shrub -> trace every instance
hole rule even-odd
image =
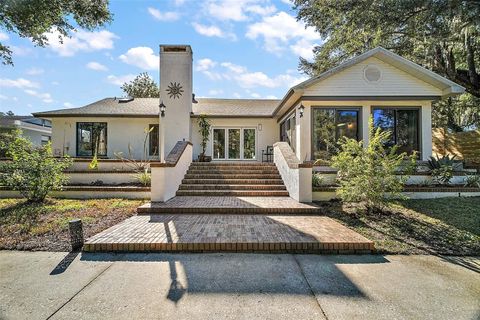
[[[397,154],[397,146],[388,149],[384,146],[384,142],[388,140],[390,133],[373,127],[373,118],[369,119],[369,131],[370,141],[366,147],[363,146],[363,141],[358,141],[344,137],[339,142],[340,150],[338,154],[332,157],[332,166],[338,169],[338,179],[339,187],[336,192],[342,200],[346,202],[364,202],[367,210],[381,209],[386,205],[389,199],[402,197],[401,193],[405,183],[416,164],[416,153],[409,156],[405,153]],[[399,167],[402,167],[402,176],[397,175]]]
[[[13,190],[19,191],[29,202],[43,202],[50,191],[62,189],[63,184],[67,183],[67,176],[62,172],[71,165],[72,161],[68,158],[54,158],[52,153],[51,144],[40,147],[34,147],[29,140],[18,136],[9,146],[5,154],[13,160],[3,164],[1,169],[2,173],[0,177],[0,182]]]
[[[472,174],[468,175],[465,181],[465,187],[476,187],[480,188],[480,175],[478,174]]]
[[[445,165],[442,165],[438,168],[436,168],[431,171],[432,179],[435,183],[443,185],[448,185],[453,176],[453,167],[450,165],[443,164]]]
[[[428,159],[428,165],[431,171],[432,170],[439,169],[443,166],[451,166],[453,169],[455,156],[451,157],[448,155],[444,155],[446,156],[438,157],[440,156],[435,157],[431,156],[429,161]]]
[[[197,121],[199,128],[199,132],[201,135],[201,142],[200,144],[202,148],[202,151],[200,157],[200,161],[205,161],[205,153],[207,145],[209,139],[211,124],[207,117],[205,115],[201,114]]]
[[[148,169],[146,169],[142,172],[136,173],[134,176],[139,182],[141,184],[144,186],[150,186],[151,182],[151,175],[148,171]]]
[[[322,176],[321,175],[317,173],[313,173],[312,176],[312,186],[314,187],[318,187],[322,186],[323,180],[324,180]]]

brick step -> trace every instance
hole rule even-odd
[[[281,176],[278,174],[214,174],[191,174],[187,173],[184,178],[187,179],[281,179]]]
[[[264,184],[273,185],[279,185],[283,184],[283,179],[225,179],[219,178],[217,179],[183,179],[181,184],[188,185],[196,185],[198,184],[202,185],[206,184],[211,185],[211,184],[226,185],[234,185],[232,184],[241,185],[257,185],[261,184],[266,185]]]
[[[230,196],[263,197],[284,197],[289,195],[288,191],[284,190],[178,190],[176,193],[177,196]]]
[[[260,184],[256,185],[250,184],[251,185],[231,184],[233,185],[223,184],[183,184],[179,186],[179,190],[286,190],[286,188],[283,184],[277,185]]]
[[[222,174],[220,175],[229,174],[274,174],[278,175],[279,174],[278,170],[274,169],[263,170],[263,169],[258,170],[242,169],[231,170],[230,168],[226,169],[205,169],[201,170],[193,169],[189,169],[186,174]]]
[[[268,208],[256,207],[252,208],[232,207],[227,208],[223,207],[199,207],[194,206],[190,207],[153,207],[149,208],[145,207],[137,207],[137,215],[154,214],[249,214],[262,215],[266,214],[275,215],[279,214],[298,215],[320,215],[324,213],[320,208],[293,208],[289,207],[281,208]]]
[[[207,163],[193,162],[192,164],[191,162],[191,167],[226,167],[239,167],[237,166],[243,167],[247,166],[256,167],[275,167],[277,166],[273,163],[251,162],[213,162]]]

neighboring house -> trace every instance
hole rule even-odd
[[[214,160],[262,160],[262,151],[278,141],[287,141],[301,162],[328,158],[336,141],[343,136],[368,141],[368,118],[373,115],[375,125],[392,132],[390,144],[400,144],[400,150],[408,152],[418,151],[421,159],[425,160],[432,155],[431,102],[444,97],[464,93],[464,88],[445,78],[380,47],[367,52],[318,76],[292,87],[281,100],[225,99],[192,99],[192,51],[189,45],[160,45],[160,99],[128,99],[106,98],[83,107],[35,113],[36,117],[53,121],[52,145],[56,155],[68,154],[74,157],[93,157],[95,146],[99,157],[114,158],[117,151],[127,154],[130,144],[134,158],[142,158],[145,129],[154,127],[147,140],[149,157],[158,158],[161,132],[164,132],[165,150],[166,155],[178,141],[185,140],[193,142],[193,158],[196,159],[201,150],[197,118],[204,113],[211,121],[212,127],[207,153]],[[166,107],[165,116],[159,117],[159,105],[162,101]]]
[[[31,116],[2,116],[0,119],[0,132],[11,131],[11,130],[20,129],[22,132],[22,136],[29,139],[33,144],[39,146],[47,144],[51,139],[52,132],[52,128],[51,121],[46,119],[35,118]]]

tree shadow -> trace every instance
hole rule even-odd
[[[409,252],[422,253],[437,255],[472,255],[480,253],[480,242],[476,240],[474,234],[470,237],[466,237],[465,232],[458,229],[453,225],[426,220],[414,214],[410,214],[393,210],[387,210],[380,214],[364,212],[348,212],[343,209],[341,203],[335,202],[323,204],[327,216],[340,220],[343,224],[356,230],[362,230],[367,233],[376,233],[385,241],[394,241],[410,247]],[[377,250],[381,253],[393,253],[379,248],[377,239]]]
[[[304,263],[298,263],[293,255],[287,254],[222,253],[185,254],[151,253],[127,253],[123,254],[107,253],[82,253],[81,261],[106,262],[157,262],[169,264],[171,284],[164,297],[176,303],[182,299],[186,293],[191,294],[264,294],[287,295],[311,295],[312,291],[303,273]],[[314,267],[322,264],[322,270],[328,270],[328,272],[314,272],[315,281],[333,284],[328,294],[352,298],[371,299],[336,266],[337,263],[388,263],[387,259],[380,255],[346,256],[326,260],[323,255],[308,255],[308,265]],[[186,281],[182,282],[184,274]]]
[[[43,203],[37,203],[26,201],[20,201],[22,202],[17,202],[12,205],[2,208],[0,208],[0,225],[6,225],[17,224],[22,226],[22,231],[28,232],[36,223],[41,215],[46,214],[48,211],[45,206],[49,202]]]

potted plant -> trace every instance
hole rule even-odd
[[[201,135],[201,143],[202,151],[200,155],[198,157],[198,161],[201,162],[210,162],[211,160],[211,156],[206,156],[205,153],[207,144],[209,140],[209,139],[211,124],[210,122],[204,114],[201,114],[197,121],[199,128],[199,132]]]

